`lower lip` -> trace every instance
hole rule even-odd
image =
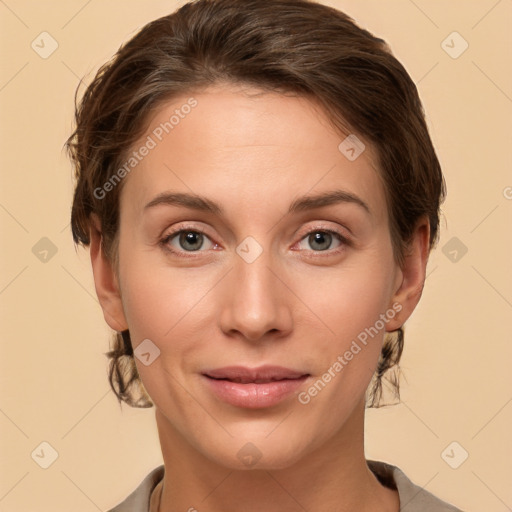
[[[212,390],[221,400],[238,407],[253,409],[269,407],[277,404],[299,389],[309,376],[306,375],[297,379],[288,379],[266,383],[249,383],[243,384],[226,380],[214,379],[203,375]]]

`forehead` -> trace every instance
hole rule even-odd
[[[234,207],[253,201],[261,206],[275,204],[282,199],[288,207],[291,198],[313,192],[341,189],[365,198],[377,215],[386,213],[384,191],[377,167],[377,159],[373,147],[361,137],[354,134],[342,133],[333,127],[321,106],[309,98],[278,94],[249,87],[212,86],[201,91],[175,97],[159,107],[149,120],[147,130],[130,150],[139,153],[137,164],[125,179],[122,196],[130,196],[129,204],[141,211],[146,203],[159,193],[175,190],[214,197],[220,201],[225,200]],[[357,156],[362,147],[360,141],[365,145],[364,150]],[[145,151],[140,151],[144,146],[151,147]]]

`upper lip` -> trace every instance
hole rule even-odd
[[[296,379],[308,375],[307,373],[290,369],[285,367],[277,366],[265,365],[255,368],[249,368],[241,366],[232,366],[214,369],[203,372],[203,375],[213,378],[231,380],[243,383],[250,383],[267,382],[288,379]]]

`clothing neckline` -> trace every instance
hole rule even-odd
[[[407,477],[400,468],[385,462],[365,459],[369,468],[379,481],[383,485],[398,492],[400,511],[417,512],[462,512],[461,510],[442,500],[423,488],[417,485]],[[162,464],[151,471],[131,494],[122,502],[107,512],[157,512],[159,500],[163,489],[164,465]]]
[[[380,483],[386,487],[397,491],[399,495],[399,505],[401,509],[400,493],[397,488],[396,482],[394,481],[392,471],[390,471],[391,466],[385,463],[371,460],[367,460],[367,465]],[[149,508],[148,512],[158,512],[160,508],[163,484],[164,471],[162,471],[161,477],[152,490],[150,494]],[[164,466],[160,466],[162,469]]]

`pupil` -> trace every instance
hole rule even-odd
[[[201,242],[198,243],[197,239],[199,236],[199,241],[202,235],[200,233],[190,232],[185,232],[187,233],[182,233],[181,237],[181,241],[184,242],[185,246],[184,249],[187,250],[191,251],[197,249],[202,246]],[[188,249],[186,248],[186,244],[191,244],[192,246],[197,245],[197,247],[190,248]]]
[[[318,232],[313,235],[310,235],[314,238],[313,239],[312,243],[319,243],[325,247],[321,248],[319,249],[321,250],[325,250],[329,247],[330,243],[330,239],[331,235],[328,233],[322,233]],[[326,244],[325,239],[327,239],[327,243]],[[324,240],[324,243],[322,244],[322,240]]]

